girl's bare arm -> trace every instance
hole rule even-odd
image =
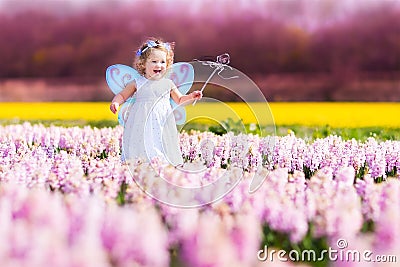
[[[176,87],[174,87],[171,91],[171,97],[175,103],[179,105],[184,103],[187,104],[191,103],[192,101],[201,99],[202,97],[202,92],[200,91],[194,91],[187,95],[182,95]]]
[[[114,97],[110,106],[110,110],[115,114],[117,111],[120,105],[124,103],[126,100],[128,98],[133,95],[136,91],[136,84],[137,83],[134,82],[130,83],[119,93]]]

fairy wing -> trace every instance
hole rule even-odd
[[[114,94],[117,94],[121,92],[126,86],[128,84],[138,78],[141,75],[134,69],[126,65],[120,64],[116,64],[108,67],[106,71],[106,80],[109,87]]]
[[[114,94],[120,93],[126,86],[128,84],[141,76],[135,69],[126,65],[120,64],[114,64],[116,65],[109,66],[106,71],[106,80],[109,87]],[[166,77],[172,80],[178,88],[182,94],[186,94],[192,86],[194,78],[194,70],[192,65],[188,63],[180,62],[173,64],[171,69],[167,71]]]
[[[118,121],[120,125],[124,126],[126,119],[127,121],[128,116],[129,106],[135,102],[135,98],[134,97],[130,97],[120,106],[118,114]]]
[[[109,66],[106,71],[106,80],[109,88],[115,95],[119,93],[131,82],[140,77],[140,74],[133,68],[126,65],[120,64],[114,64],[116,65]],[[127,99],[121,106],[118,113],[118,120],[121,125],[124,125],[128,115],[128,107],[135,102],[135,94],[133,96]]]
[[[116,94],[120,93],[129,83],[140,77],[140,75],[134,68],[121,64],[114,64],[116,65],[109,66],[106,71],[106,79],[108,86],[113,93]],[[166,77],[172,80],[182,94],[186,94],[190,89],[193,83],[194,77],[194,70],[192,65],[188,63],[180,62],[172,65],[172,68],[167,72]],[[177,105],[171,98],[170,100],[177,125],[180,125],[184,123],[186,119],[186,112],[184,108]],[[125,103],[121,105],[118,115],[118,120],[121,125],[123,125],[128,115],[128,105],[135,103],[135,95],[127,99]]]
[[[172,80],[182,94],[186,94],[190,89],[193,83],[194,79],[194,70],[192,65],[188,63],[183,62],[179,62],[173,64],[171,69],[167,72],[166,77]],[[186,120],[186,113],[185,108],[176,104],[171,98],[170,101],[173,111],[175,119],[177,125],[182,125]]]

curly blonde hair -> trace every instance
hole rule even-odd
[[[134,59],[133,66],[140,74],[145,75],[145,65],[146,61],[154,49],[160,50],[166,52],[166,69],[170,68],[173,63],[174,57],[174,47],[175,43],[167,43],[163,41],[159,38],[155,38],[151,37],[146,40],[140,47],[135,53]],[[149,45],[150,42],[156,45]]]

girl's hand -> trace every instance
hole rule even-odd
[[[202,97],[202,92],[200,91],[193,91],[191,94],[192,98],[195,100],[200,100]]]
[[[115,114],[117,111],[119,107],[119,103],[117,102],[112,102],[110,105],[110,110]]]

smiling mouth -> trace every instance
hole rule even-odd
[[[161,73],[161,70],[154,70],[154,73],[158,74]]]

